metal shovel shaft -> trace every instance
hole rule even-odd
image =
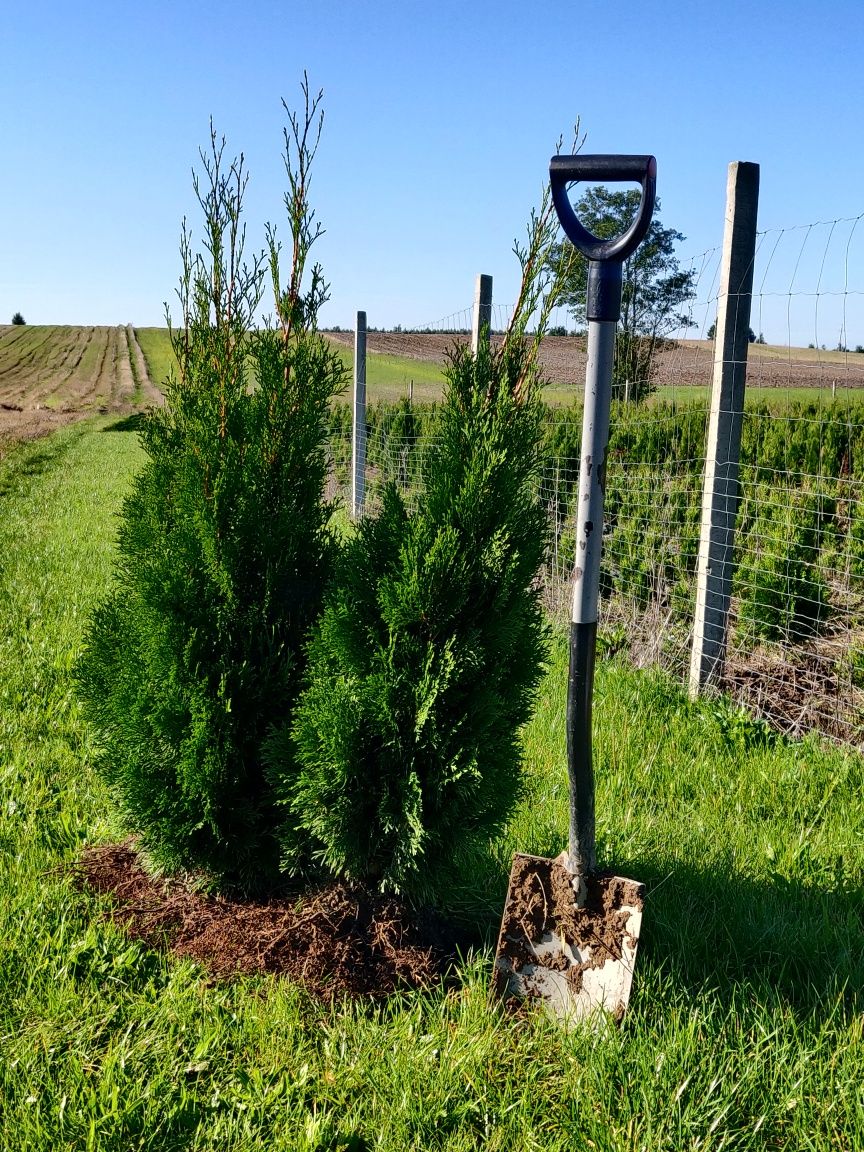
[[[614,319],[588,320],[588,348],[576,528],[576,559],[574,572],[568,689],[567,738],[568,769],[570,786],[569,868],[579,878],[596,869],[595,824],[591,726],[606,470],[615,335],[618,315]],[[620,298],[620,265],[602,266],[591,263],[588,279],[610,279],[614,282],[605,286]]]
[[[591,722],[609,421],[615,337],[622,301],[622,262],[634,252],[650,227],[656,192],[656,161],[653,156],[573,156],[554,156],[550,163],[550,190],[562,226],[570,241],[588,262],[586,317],[588,321],[588,348],[578,500],[576,554],[574,573],[567,716],[567,744],[570,793],[569,868],[580,880],[596,868]],[[643,190],[635,217],[623,234],[610,238],[596,237],[580,223],[567,194],[568,183],[581,180],[640,181]]]

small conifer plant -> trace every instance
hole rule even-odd
[[[329,405],[343,378],[342,364],[316,330],[317,313],[328,292],[317,264],[303,286],[309,248],[320,233],[308,200],[309,169],[321,132],[320,93],[312,99],[304,76],[305,115],[289,115],[285,159],[290,188],[285,199],[292,236],[292,261],[287,288],[280,282],[280,245],[269,227],[266,252],[244,260],[243,200],[247,179],[242,156],[229,165],[214,131],[194,184],[204,223],[203,253],[195,254],[185,220],[182,234],[181,325],[170,330],[178,367],[166,384],[164,406],[148,413],[141,432],[146,461],[123,508],[114,588],[94,616],[77,674],[85,707],[101,734],[100,765],[130,825],[158,866],[200,871],[219,883],[251,889],[269,885],[278,874],[273,796],[262,768],[261,743],[271,724],[288,721],[301,684],[307,635],[318,614],[332,561],[331,510],[324,500]],[[268,266],[275,298],[276,322],[255,327]]]
[[[546,515],[537,497],[543,418],[536,354],[538,341],[524,332],[545,286],[542,248],[554,234],[548,210],[532,217],[527,250],[518,249],[525,277],[519,307],[501,348],[492,351],[487,338],[476,356],[458,346],[451,355],[440,417],[431,449],[425,453],[421,489],[409,511],[395,482],[385,486],[380,511],[364,519],[342,552],[311,644],[305,688],[293,718],[270,740],[267,757],[287,811],[282,833],[285,866],[291,870],[303,845],[328,872],[421,900],[446,901],[441,882],[453,858],[469,856],[505,823],[521,790],[519,729],[529,717],[544,662],[546,638],[536,578],[547,542]]]

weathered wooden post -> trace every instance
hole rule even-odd
[[[728,169],[726,216],[715,336],[713,380],[703,493],[694,631],[689,684],[692,697],[721,675],[725,654],[731,593],[734,535],[738,504],[739,461],[746,375],[756,237],[759,179],[758,163],[733,162]]]
[[[488,340],[491,329],[492,315],[492,275],[480,274],[476,277],[471,342],[472,354],[476,356],[479,348],[481,338]]]
[[[358,519],[363,515],[365,499],[366,433],[366,346],[367,324],[365,311],[358,311],[356,316],[354,353],[353,406],[352,443],[352,499],[351,506],[353,518]]]

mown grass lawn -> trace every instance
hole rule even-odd
[[[70,675],[88,615],[110,578],[116,510],[141,456],[134,433],[105,419],[67,427],[50,439],[17,449],[0,463],[0,1144],[4,1150],[172,1149],[457,1150],[856,1149],[864,1147],[864,775],[859,757],[812,741],[788,745],[722,704],[691,705],[673,683],[609,662],[599,664],[596,693],[599,846],[602,860],[649,885],[631,1009],[621,1030],[562,1034],[538,1010],[510,1017],[487,1002],[491,944],[464,958],[453,987],[395,998],[385,1005],[312,1003],[297,985],[261,978],[216,985],[194,966],[142,949],[100,918],[103,902],[78,890],[68,869],[86,844],[119,837],[106,792],[91,770],[93,740],[83,724]],[[484,872],[467,877],[453,894],[454,908],[494,937],[513,849],[555,855],[566,841],[566,788],[563,771],[566,652],[557,642],[534,720],[525,733],[527,784],[524,802]]]

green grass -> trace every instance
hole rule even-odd
[[[409,383],[413,381],[413,396],[420,403],[440,400],[444,378],[443,365],[389,355],[370,353],[367,358],[367,395],[370,403],[380,400],[395,400],[409,395]],[[177,366],[171,347],[167,328],[137,328],[136,333],[152,379],[158,386],[165,380],[170,369]],[[333,347],[345,366],[349,382],[353,374],[353,350],[334,343]]]
[[[151,380],[156,387],[161,387],[168,377],[170,371],[176,369],[176,361],[170,341],[168,328],[136,328],[135,332],[144,357]]]
[[[391,402],[411,396],[418,403],[440,402],[444,381],[444,365],[436,363],[369,351],[367,355],[367,402],[372,403],[379,401]],[[353,379],[353,350],[332,341],[332,347],[336,351],[345,367],[349,384]]]
[[[673,683],[606,660],[599,665],[596,692],[599,844],[602,860],[649,885],[632,1005],[622,1029],[598,1036],[584,1030],[563,1036],[536,1010],[516,1019],[487,1004],[490,947],[464,959],[455,988],[396,998],[383,1007],[315,1005],[294,985],[262,978],[213,985],[193,965],[147,951],[99,919],[101,901],[78,891],[65,868],[87,843],[118,836],[106,791],[91,769],[93,747],[69,678],[88,615],[110,578],[116,510],[141,456],[134,434],[103,419],[69,427],[47,440],[16,448],[0,464],[0,1099],[0,1148],[6,1150],[331,1150],[514,1150],[853,1149],[864,1147],[864,921],[864,775],[860,758],[811,740],[788,745],[724,704],[690,704]],[[564,717],[567,650],[558,641],[533,722],[525,733],[527,788],[524,803],[484,869],[462,880],[453,902],[493,936],[513,848],[553,855],[565,844]]]
[[[864,397],[862,389],[844,387],[837,390],[836,402],[829,388],[822,386],[795,386],[783,387],[747,385],[745,403],[748,408],[758,404],[767,404],[779,412],[794,404],[813,404],[827,408],[835,404],[857,406]],[[647,407],[660,403],[673,403],[686,404],[699,402],[704,403],[710,401],[711,387],[698,385],[660,386],[647,400]]]

